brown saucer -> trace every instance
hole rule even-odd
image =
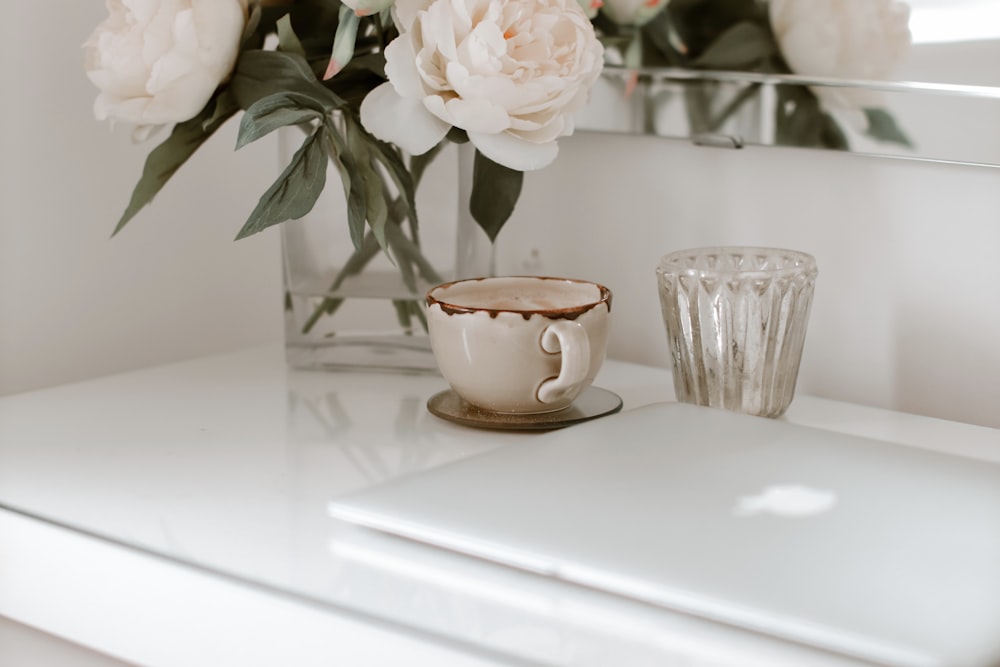
[[[561,428],[620,411],[623,404],[622,400],[617,394],[601,388],[590,386],[569,407],[553,412],[529,414],[512,414],[491,412],[469,404],[450,389],[437,393],[428,400],[427,407],[432,414],[443,419],[466,426],[489,429],[506,430],[545,430]]]

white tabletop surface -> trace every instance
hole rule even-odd
[[[698,664],[849,664],[842,660],[621,599],[352,528],[332,520],[325,511],[330,499],[386,480],[499,447],[529,446],[539,433],[479,431],[440,420],[426,411],[426,399],[447,386],[439,376],[287,370],[281,347],[254,349],[0,398],[0,520],[0,546],[13,548],[6,564],[0,559],[0,612],[145,664],[183,664],[206,646],[170,652],[151,639],[164,631],[184,633],[184,623],[202,623],[192,641],[210,641],[198,613],[223,599],[213,586],[221,582],[240,593],[268,599],[259,609],[285,619],[296,604],[315,615],[345,618],[359,628],[376,627],[403,642],[390,650],[416,657],[419,646],[435,664],[629,665]],[[190,604],[189,613],[157,618],[153,627],[133,622],[129,641],[84,620],[93,590],[70,578],[63,608],[32,603],[39,593],[27,585],[37,564],[30,555],[46,548],[45,530],[69,534],[80,551],[60,553],[44,580],[56,581],[68,562],[79,565],[83,554],[104,565],[121,556],[150,557],[180,573],[193,573],[180,605]],[[798,395],[785,418],[791,422],[1000,461],[1000,431]],[[621,394],[628,409],[674,397],[668,371],[609,360],[595,384]],[[265,639],[251,633],[229,643],[213,664],[269,664],[270,654],[253,646]],[[117,595],[137,608],[156,599],[151,581],[103,580],[100,595]],[[289,664],[311,664],[320,651],[295,635],[306,623],[287,633]],[[364,648],[381,641],[359,629],[344,635]],[[271,636],[268,645],[281,647],[281,637]],[[443,646],[448,659],[432,652]]]

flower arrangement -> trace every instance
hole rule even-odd
[[[100,91],[94,107],[97,118],[132,124],[136,139],[147,139],[158,126],[173,125],[170,135],[151,151],[116,232],[147,205],[183,163],[229,119],[241,112],[237,149],[287,125],[303,129],[303,143],[274,184],[263,195],[237,236],[244,237],[308,212],[325,186],[328,163],[336,167],[346,196],[351,237],[359,251],[369,237],[383,249],[403,218],[415,223],[414,190],[426,165],[445,141],[470,142],[476,150],[470,210],[492,241],[517,203],[524,172],[544,167],[556,159],[558,138],[573,132],[573,113],[582,107],[607,58],[627,68],[663,66],[882,78],[903,58],[909,45],[907,5],[893,0],[228,0],[106,0],[109,15],[85,43],[87,75]],[[889,116],[865,101],[803,87],[787,88],[776,126],[798,135],[796,143],[842,147],[846,141],[829,112],[847,107],[864,112],[871,135],[890,141],[907,142]]]
[[[107,0],[109,15],[85,43],[87,75],[100,90],[95,106],[96,117],[131,123],[139,140],[148,137],[156,126],[174,124],[170,135],[152,151],[116,232],[155,196],[177,169],[227,120],[241,111],[237,149],[287,125],[302,128],[305,139],[288,166],[262,197],[238,235],[238,239],[309,212],[325,186],[328,163],[336,167],[347,198],[350,234],[359,252],[368,236],[389,251],[393,225],[416,220],[414,190],[426,164],[445,141],[470,142],[476,147],[476,169],[471,206],[475,219],[493,239],[514,208],[524,171],[544,167],[557,156],[556,139],[573,131],[571,114],[583,106],[603,64],[602,49],[592,26],[575,0],[396,0],[168,0]]]
[[[632,0],[607,0],[602,12],[593,15],[593,21],[608,48],[609,60],[626,69],[655,68],[799,75],[807,78],[866,81],[888,79],[910,52],[909,6],[896,0],[658,0],[639,3]],[[863,87],[779,85],[773,120],[778,144],[848,149],[848,140],[840,125],[844,121],[876,140],[910,146],[908,138],[884,109],[879,94]],[[710,86],[690,86],[686,93],[688,113],[693,132],[712,132],[761,90],[760,83],[743,87],[738,94],[713,105]]]

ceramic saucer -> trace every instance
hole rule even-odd
[[[623,405],[622,400],[617,394],[601,388],[590,386],[568,407],[554,412],[531,414],[511,414],[491,412],[469,404],[450,389],[437,393],[428,400],[427,407],[432,414],[446,420],[470,427],[503,430],[544,430],[560,428],[620,411]]]

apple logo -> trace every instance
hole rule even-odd
[[[812,516],[830,511],[837,503],[837,495],[830,491],[792,484],[794,485],[774,485],[765,487],[763,491],[755,495],[741,497],[733,511],[735,516],[753,516],[761,514],[769,514],[781,517],[794,518]]]

